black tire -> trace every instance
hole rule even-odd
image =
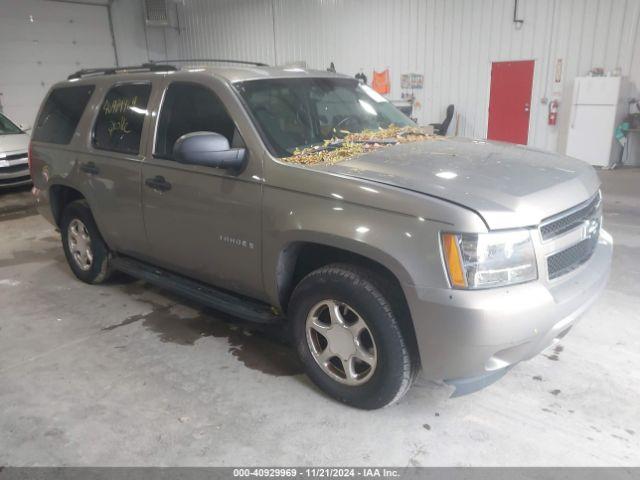
[[[112,270],[110,263],[111,254],[108,248],[99,232],[88,204],[85,200],[76,200],[67,205],[63,211],[60,226],[63,247],[66,259],[71,269],[77,278],[86,283],[91,284],[97,284],[105,282],[111,276]],[[90,238],[90,246],[93,256],[90,267],[85,270],[83,270],[74,257],[70,249],[69,240],[69,226],[75,219],[79,220],[85,226]]]
[[[376,409],[390,405],[400,400],[409,389],[413,381],[418,365],[413,361],[409,342],[393,311],[404,311],[400,308],[394,309],[392,304],[382,293],[383,285],[377,275],[362,268],[346,264],[333,264],[318,269],[306,276],[295,288],[289,306],[289,317],[292,323],[292,333],[298,354],[310,379],[322,390],[339,401],[361,409]],[[313,307],[326,300],[332,300],[344,303],[355,310],[365,322],[375,343],[377,355],[377,365],[365,383],[358,385],[347,385],[336,380],[323,370],[315,359],[307,338],[307,318]]]

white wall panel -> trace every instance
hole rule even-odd
[[[279,64],[304,60],[309,67],[324,69],[333,61],[338,71],[354,76],[362,68],[370,79],[372,71],[390,67],[392,83],[390,98],[400,98],[400,74],[408,72],[425,73],[425,89],[416,93],[422,108],[417,110],[419,121],[425,123],[441,121],[448,103],[454,103],[460,116],[458,134],[473,137],[485,137],[487,132],[490,69],[493,61],[533,59],[535,64],[529,143],[540,148],[564,150],[571,88],[574,76],[585,75],[593,66],[611,70],[619,67],[636,85],[640,85],[640,0],[520,0],[520,17],[524,19],[523,27],[517,30],[512,22],[514,0],[184,0],[179,6],[180,34],[175,36],[177,53],[183,57],[225,57]],[[555,90],[562,94],[559,126],[547,126],[547,106],[541,102],[542,98],[552,98]],[[553,86],[556,59],[563,59],[564,72],[561,86]]]
[[[17,122],[32,124],[42,98],[50,86],[78,69],[97,65],[110,66],[116,64],[109,25],[107,8],[102,5],[84,5],[36,0],[23,0],[19,1],[0,0],[0,89],[4,112]]]

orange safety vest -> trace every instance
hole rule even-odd
[[[375,91],[381,94],[386,94],[390,93],[390,85],[389,70],[385,69],[384,71],[380,72],[373,71],[372,87]]]

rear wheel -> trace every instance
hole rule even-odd
[[[60,225],[63,247],[68,264],[76,276],[85,283],[96,284],[101,283],[108,279],[111,273],[110,262],[110,252],[99,232],[87,203],[83,200],[78,200],[71,203],[64,209]]]
[[[364,269],[344,264],[335,264],[320,268],[304,278],[295,289],[290,304],[290,314],[297,351],[311,380],[329,395],[347,404],[364,409],[380,408],[397,402],[410,388],[415,372],[407,340],[396,318],[391,303],[381,292],[376,276]]]

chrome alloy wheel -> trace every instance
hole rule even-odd
[[[81,270],[86,271],[91,268],[93,261],[93,253],[91,247],[91,239],[88,231],[85,225],[81,220],[74,218],[69,224],[67,233],[69,250],[73,258],[77,265]]]
[[[368,381],[375,371],[377,363],[377,350],[371,331],[361,316],[351,307],[345,303],[332,300],[324,300],[316,305],[311,309],[306,322],[306,336],[309,348],[315,360],[325,373],[338,382],[352,386],[362,385]]]

